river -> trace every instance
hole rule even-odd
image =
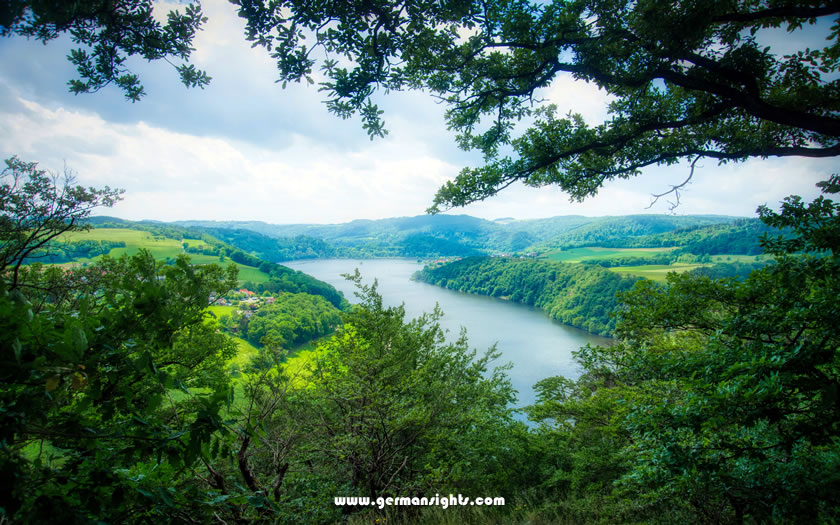
[[[495,343],[502,354],[496,364],[513,363],[513,368],[507,372],[519,394],[517,406],[527,406],[535,401],[532,385],[544,377],[556,375],[577,378],[580,372],[572,357],[572,352],[585,344],[609,344],[610,340],[562,324],[550,318],[539,309],[490,297],[456,292],[432,285],[410,280],[410,276],[423,266],[414,259],[321,259],[280,263],[311,275],[336,287],[352,302],[357,302],[353,284],[340,276],[358,268],[365,282],[378,281],[379,291],[386,305],[398,305],[404,302],[407,317],[413,318],[431,310],[437,302],[445,314],[440,324],[452,339],[457,337],[461,326],[466,328],[470,346],[481,353]]]

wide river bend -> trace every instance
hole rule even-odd
[[[341,276],[358,268],[365,282],[378,281],[379,291],[387,306],[404,303],[407,316],[413,318],[431,310],[437,302],[445,314],[440,324],[453,339],[458,337],[461,325],[466,328],[470,346],[481,353],[495,343],[502,355],[496,365],[512,362],[513,367],[508,374],[519,393],[517,406],[527,406],[535,401],[532,385],[544,377],[556,375],[577,378],[580,372],[570,353],[588,343],[609,344],[610,340],[562,324],[550,318],[539,309],[490,297],[456,292],[432,285],[411,280],[410,276],[423,266],[414,259],[321,259],[285,262],[281,264],[311,275],[336,287],[352,302],[358,301],[354,294],[354,285]]]

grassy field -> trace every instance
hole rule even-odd
[[[586,247],[549,252],[540,258],[546,260],[573,263],[587,261],[606,260],[619,257],[645,257],[668,252],[678,248],[620,248]],[[670,265],[615,266],[608,269],[620,274],[642,277],[661,282],[665,281],[667,273],[689,271],[709,264],[674,263]],[[769,258],[765,255],[754,256],[748,255],[723,254],[711,256],[711,263],[724,263],[729,262],[752,263]]]
[[[319,355],[316,342],[311,342],[298,349],[281,365],[286,374],[292,379],[292,385],[296,388],[300,388],[305,386],[311,374],[310,366]]]
[[[671,272],[683,272],[707,265],[701,264],[688,264],[676,263],[671,265],[651,265],[629,266],[612,267],[608,270],[624,275],[628,275],[642,277],[656,281],[665,281],[666,275]]]
[[[240,370],[247,366],[253,357],[254,357],[258,354],[259,350],[246,340],[237,337],[233,337],[239,346],[239,350],[236,356],[228,362],[228,366],[237,366]]]
[[[117,242],[121,241],[126,244],[126,248],[114,248],[109,255],[118,257],[124,254],[135,255],[142,247],[148,250],[157,258],[174,257],[182,253],[183,249],[180,240],[154,235],[145,231],[123,228],[96,228],[83,232],[74,232],[60,236],[60,241],[73,241],[96,240]],[[186,241],[192,246],[203,247],[208,244],[202,240],[190,239]],[[80,262],[89,262],[90,260],[80,259]]]
[[[232,315],[238,308],[234,306],[223,306],[216,305],[208,307],[208,311],[212,312],[217,318],[221,317],[225,315]]]
[[[308,364],[317,356],[316,350],[319,343],[332,336],[327,336],[308,342],[289,351],[289,356],[282,365],[290,376],[296,377],[296,381],[303,381],[295,386],[302,386],[309,374],[306,369]],[[236,357],[230,360],[228,364],[237,366],[240,370],[244,368],[252,358],[258,354],[259,350],[248,341],[238,337],[232,336],[239,346],[239,351]],[[207,309],[218,318],[227,315],[231,315],[238,309],[234,306],[211,306]]]
[[[615,248],[593,247],[582,247],[555,251],[545,254],[541,258],[552,261],[568,262],[572,263],[590,260],[599,260],[620,257],[645,257],[668,252],[677,248]]]
[[[725,263],[729,262],[750,263],[767,260],[773,258],[767,255],[739,255],[724,254],[720,255],[715,255],[711,256],[712,261],[716,263]]]
[[[109,256],[118,257],[124,254],[132,255],[137,253],[140,249],[148,249],[156,259],[173,258],[183,253],[183,248],[180,240],[154,235],[145,231],[123,228],[95,228],[85,232],[75,232],[64,235],[59,239],[66,242],[71,241],[97,240],[117,242],[124,241],[127,247],[111,249]],[[240,282],[249,281],[256,283],[268,282],[270,276],[256,268],[235,263],[239,269],[239,274],[238,278]],[[199,254],[188,254],[193,264],[203,264],[220,263],[218,256]],[[205,241],[193,239],[184,240],[192,247],[200,248],[208,245]],[[94,262],[98,258],[80,258],[75,262],[81,264]],[[227,258],[223,264],[228,264],[232,262]]]

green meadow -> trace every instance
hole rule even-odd
[[[575,263],[590,260],[597,260],[621,257],[644,257],[671,251],[677,248],[619,248],[591,247],[578,247],[580,248],[565,249],[549,252],[541,257],[548,260],[555,261]]]
[[[647,257],[661,253],[666,253],[677,249],[676,247],[658,248],[616,248],[594,247],[577,248],[558,250],[545,254],[541,258],[546,260],[570,263],[576,263],[587,261],[607,260],[612,258],[641,257]],[[671,272],[685,272],[711,264],[677,263],[669,265],[616,266],[608,269],[619,274],[642,277],[661,282],[665,281],[667,274]],[[767,256],[721,254],[711,256],[711,263],[753,263],[767,258]]]
[[[772,257],[765,255],[744,255],[723,254],[719,255],[715,255],[711,256],[711,260],[716,263],[751,263],[770,260]]]
[[[248,365],[253,358],[257,355],[259,351],[256,347],[246,340],[238,337],[232,336],[232,337],[236,342],[238,346],[238,353],[234,358],[230,360],[228,364],[231,366],[237,366],[241,369]]]
[[[208,307],[208,311],[209,311],[217,318],[227,315],[232,315],[238,308],[234,306],[224,306],[214,305]]]
[[[612,267],[608,269],[619,274],[642,277],[656,281],[665,282],[667,273],[674,272],[683,272],[692,270],[707,265],[703,264],[689,264],[675,263],[670,265],[649,265]]]
[[[290,350],[288,356],[281,366],[296,381],[304,381],[309,375],[308,366],[318,355],[317,347],[322,342],[332,336],[327,336],[303,344]],[[239,349],[237,355],[227,364],[243,369],[259,352],[258,348],[246,340],[235,336],[230,336],[238,343]],[[238,308],[234,306],[225,306],[213,305],[207,309],[217,318],[227,315],[232,315]]]
[[[113,257],[119,257],[123,255],[133,255],[141,249],[147,249],[157,259],[175,258],[184,252],[181,241],[177,239],[156,235],[146,231],[124,228],[95,228],[91,230],[62,235],[58,240],[68,242],[90,240],[123,242],[127,245],[123,248],[114,248],[108,254]],[[255,268],[234,262],[239,269],[238,278],[240,282],[249,281],[256,283],[268,282],[269,275]],[[220,263],[219,257],[205,254],[188,254],[193,264],[203,264]],[[185,239],[189,246],[199,248],[207,246],[206,241],[195,239]],[[83,264],[96,261],[98,257],[92,258],[79,258],[73,264]],[[233,261],[226,259],[223,264],[229,264]]]

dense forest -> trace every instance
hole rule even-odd
[[[276,262],[312,258],[325,258],[343,256],[342,252],[321,239],[300,235],[292,237],[283,237],[273,238],[248,229],[234,228],[230,229],[194,226],[189,229],[208,233],[218,239],[251,253],[264,260]]]
[[[459,291],[493,296],[537,307],[546,311],[552,318],[595,334],[611,335],[615,327],[615,319],[613,315],[617,305],[616,294],[630,289],[638,278],[623,277],[597,266],[569,264],[495,257],[481,257],[464,259],[433,268],[428,267],[414,275],[414,279]]]
[[[66,242],[52,242],[34,251],[25,259],[26,264],[38,262],[46,264],[55,264],[69,262],[77,260],[81,258],[93,258],[102,255],[108,254],[112,249],[117,248],[125,247],[127,243],[120,241],[116,241],[94,240],[96,241],[84,240],[86,241]]]
[[[688,228],[703,229],[708,226],[730,223],[738,219],[730,217],[715,216],[643,215],[634,215],[623,217],[605,217],[594,219],[587,223],[568,231],[544,240],[535,247],[539,250],[546,250],[587,246],[618,246],[627,239],[631,239],[659,234],[667,236],[669,232],[677,231]]]
[[[222,316],[220,320],[220,326],[233,334],[239,335],[255,345],[265,345],[290,348],[332,333],[341,323],[340,310],[321,297],[304,293],[284,293],[276,296],[269,296],[270,300],[266,304],[252,308],[246,303],[243,308],[232,315]]]
[[[348,258],[466,256],[486,254],[542,251],[579,246],[608,245],[609,241],[692,228],[732,223],[736,218],[720,216],[693,216],[639,215],[619,217],[591,217],[571,216],[515,221],[488,221],[467,215],[437,215],[375,220],[360,220],[334,225],[277,225],[249,222],[180,221],[173,224],[210,234],[265,259],[277,261],[305,258],[344,257]],[[757,246],[757,238],[752,231],[744,231],[744,243]],[[680,240],[669,245],[682,245]]]
[[[781,233],[754,218],[747,220],[739,220],[726,224],[721,224],[698,227],[683,228],[669,232],[643,236],[627,237],[605,241],[602,246],[629,248],[634,247],[654,248],[659,247],[678,247],[677,253],[690,253],[696,255],[736,254],[751,255],[757,255],[763,253],[759,242],[762,236],[769,235],[777,235]]]

